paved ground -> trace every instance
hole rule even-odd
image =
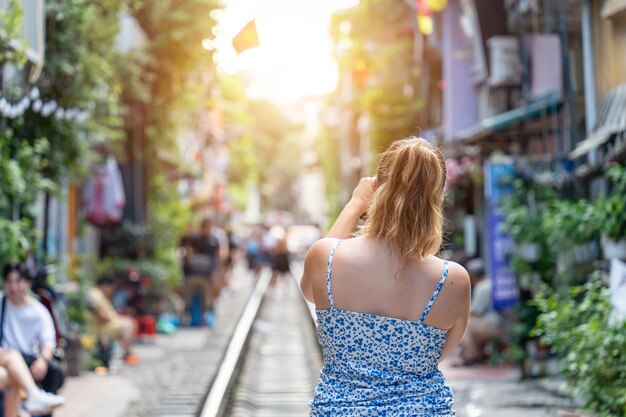
[[[173,408],[186,411],[183,415],[193,415],[198,404],[208,387],[208,382],[216,371],[232,330],[251,291],[251,277],[240,269],[231,283],[230,289],[224,292],[216,306],[217,321],[214,328],[181,329],[173,335],[157,335],[153,342],[135,345],[134,352],[143,360],[139,366],[131,367],[117,362],[118,371],[114,375],[98,376],[90,372],[75,378],[69,378],[61,392],[66,398],[67,404],[54,414],[55,417],[151,417],[169,415]]]
[[[571,400],[557,394],[556,390],[546,389],[547,385],[552,386],[556,384],[548,384],[544,381],[537,380],[521,381],[519,369],[515,367],[502,367],[476,366],[460,368],[452,368],[446,361],[440,367],[453,391],[455,399],[455,408],[459,417],[544,417],[548,416],[555,417],[557,409],[571,407]]]
[[[66,397],[68,404],[55,413],[55,417],[149,417],[173,415],[176,410],[177,415],[192,416],[194,411],[187,405],[191,400],[196,401],[204,389],[207,379],[206,375],[198,382],[190,376],[196,370],[209,374],[218,366],[220,356],[207,354],[207,350],[216,350],[227,342],[228,326],[232,325],[250,292],[251,287],[250,278],[241,272],[233,282],[233,288],[222,297],[217,308],[217,314],[222,323],[213,329],[183,329],[171,336],[158,335],[152,344],[137,345],[136,352],[142,359],[142,365],[135,367],[121,366],[117,374],[100,377],[88,372],[77,378],[69,378],[62,392]],[[536,381],[520,382],[519,373],[515,368],[507,367],[492,368],[484,367],[452,368],[444,362],[442,369],[454,392],[456,408],[459,417],[535,417],[556,416],[556,408],[563,408],[570,405],[570,401],[542,388],[543,384]],[[184,392],[197,385],[196,389],[185,397]]]

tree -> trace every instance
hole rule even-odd
[[[55,112],[45,115],[33,106],[16,118],[0,121],[0,166],[3,171],[3,181],[0,191],[0,234],[7,236],[0,248],[0,261],[17,260],[25,255],[26,250],[33,247],[36,238],[33,227],[35,195],[40,192],[55,192],[62,181],[84,172],[84,159],[93,140],[115,137],[119,124],[116,105],[119,90],[113,65],[116,54],[114,47],[118,29],[118,13],[122,4],[122,0],[105,0],[101,2],[48,0],[46,4],[46,63],[36,86],[44,103],[54,103]],[[26,72],[22,71],[8,86],[4,79],[3,94],[16,101],[29,94],[31,87],[28,82]],[[0,36],[0,67],[9,61],[19,69],[24,69],[25,61],[7,53],[6,36]],[[16,26],[22,15],[18,7],[10,7],[0,24],[11,23],[8,27],[14,36],[17,31]],[[66,109],[84,112],[85,118],[66,117]]]
[[[247,190],[249,186],[262,187],[262,208],[266,210],[292,210],[296,203],[294,184],[299,174],[301,149],[299,138],[301,127],[289,119],[280,107],[266,100],[248,100],[238,78],[221,74],[219,80],[220,90],[225,109],[226,129],[231,131],[231,137],[228,144],[230,153],[228,173],[231,192],[242,209],[246,205]]]
[[[176,191],[178,178],[173,171],[184,165],[180,160],[178,141],[182,130],[196,125],[198,112],[206,110],[214,76],[213,53],[202,47],[202,40],[214,37],[211,31],[216,23],[210,13],[221,5],[218,0],[138,0],[130,3],[129,13],[136,19],[146,36],[146,42],[141,48],[126,54],[117,64],[122,90],[121,101],[124,117],[125,141],[121,156],[143,174],[143,181],[134,178],[146,195],[146,213],[147,223],[155,240],[155,259],[166,265],[170,276],[180,276],[175,250],[181,235],[191,216],[191,207],[183,202],[180,195]]]
[[[368,114],[371,119],[371,146],[374,151],[385,149],[394,140],[415,134],[419,127],[419,111],[423,103],[414,96],[414,91],[418,91],[419,70],[413,63],[415,12],[404,1],[393,2],[382,0],[363,0],[353,8],[340,11],[333,16],[330,31],[339,52],[337,57],[341,73],[351,73],[351,79],[342,81],[353,83],[355,93],[351,108],[358,114]]]

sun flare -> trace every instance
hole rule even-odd
[[[334,90],[338,80],[337,67],[332,55],[332,43],[328,30],[331,13],[339,8],[354,4],[354,0],[341,2],[328,0],[230,0],[225,3],[225,8],[217,17],[219,22],[215,44],[218,69],[227,72],[244,74],[248,83],[248,94],[254,98],[265,98],[278,102],[287,102],[302,96],[326,94]],[[231,43],[234,36],[250,19],[255,19],[261,46],[243,52],[238,56]]]

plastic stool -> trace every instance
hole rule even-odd
[[[138,336],[141,338],[153,338],[156,334],[156,322],[153,316],[146,315],[144,316],[139,316],[135,317],[138,327]]]

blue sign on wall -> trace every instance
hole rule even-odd
[[[504,217],[498,205],[501,198],[512,192],[511,180],[515,174],[515,169],[512,163],[501,163],[485,162],[485,187],[486,207],[487,247],[489,263],[493,287],[493,305],[495,309],[503,309],[513,305],[518,301],[519,292],[515,276],[509,264],[509,255],[514,249],[513,239],[506,233],[501,230],[501,225],[504,221]]]

